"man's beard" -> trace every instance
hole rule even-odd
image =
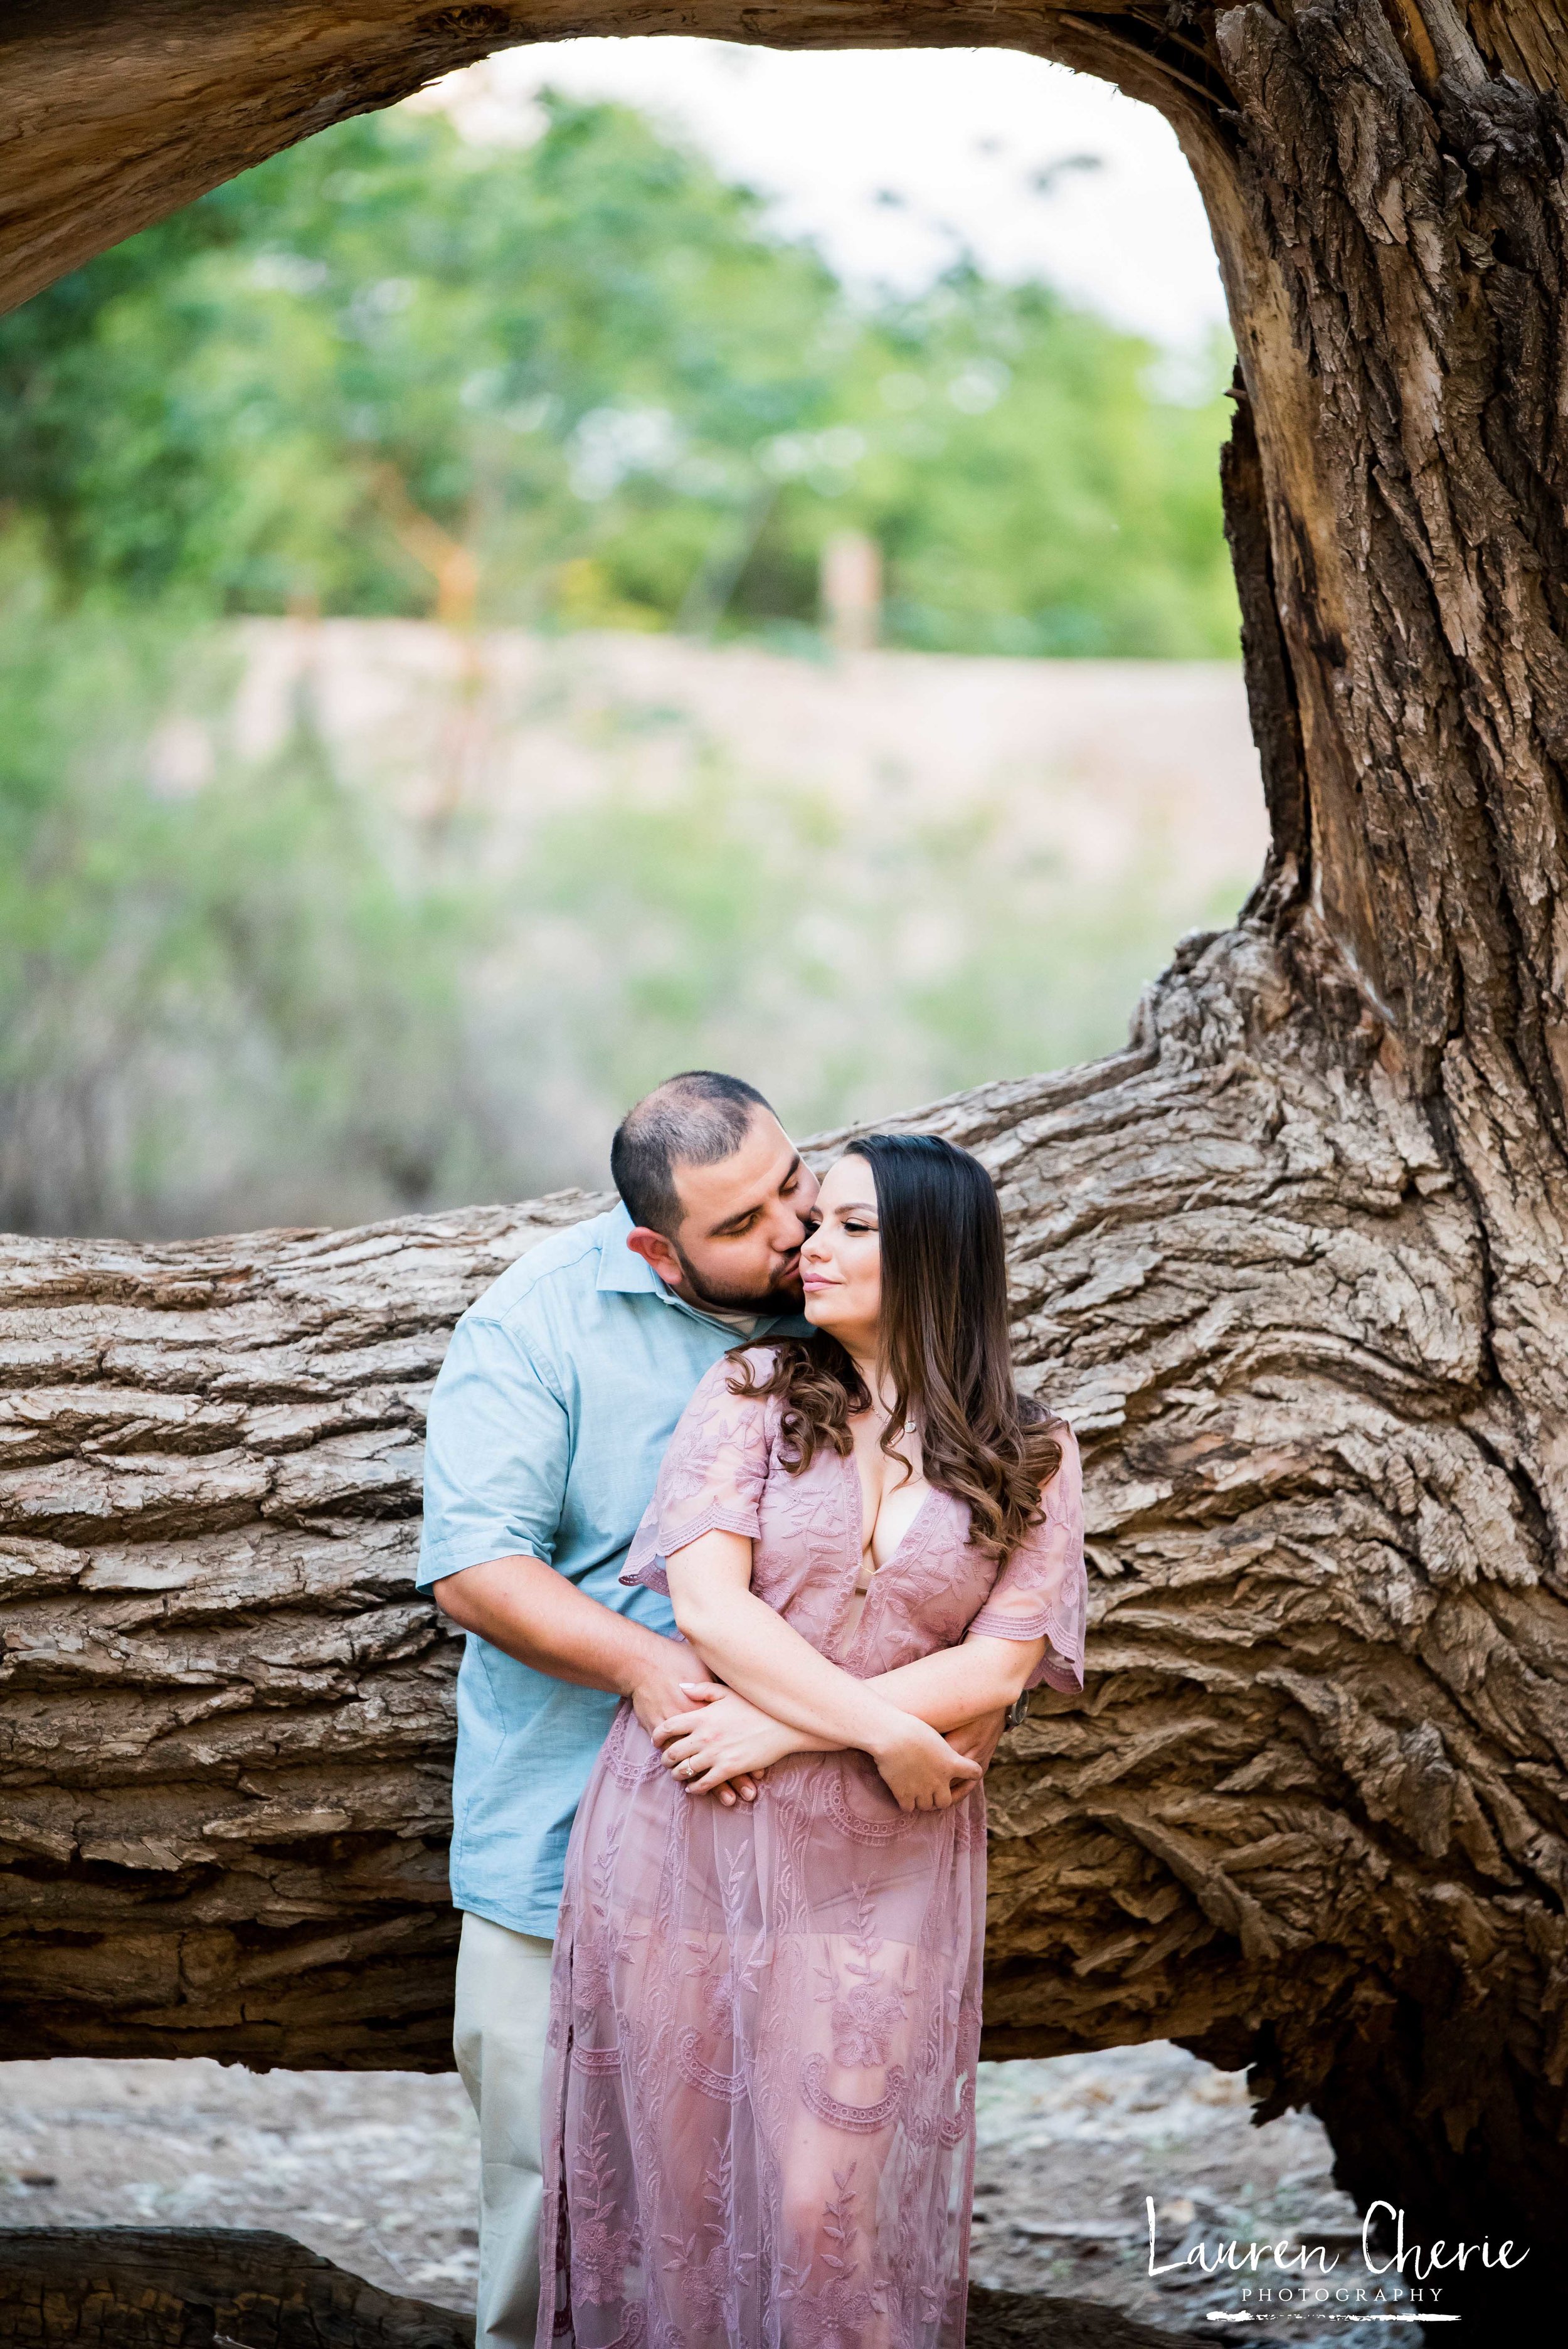
[[[681,1266],[683,1280],[692,1302],[730,1312],[765,1317],[799,1312],[802,1301],[798,1260],[783,1283],[762,1294],[730,1288],[701,1278],[677,1242],[670,1240]]]

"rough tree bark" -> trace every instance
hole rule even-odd
[[[0,2343],[36,2349],[197,2349],[197,2344],[234,2344],[236,2349],[473,2349],[474,2321],[428,2302],[385,2293],[282,2234],[258,2230],[122,2229],[0,2230]]]
[[[801,45],[961,39],[1026,47],[1116,79],[1175,123],[1208,202],[1241,352],[1227,495],[1274,845],[1263,884],[1234,930],[1186,942],[1143,1008],[1130,1050],[1095,1069],[965,1096],[926,1120],[982,1151],[1009,1216],[1019,1361],[1077,1422],[1089,1451],[1095,1629],[1086,1702],[1039,1702],[997,1772],[987,2018],[995,2054],[1174,2034],[1324,2115],[1351,2190],[1406,2204],[1412,2232],[1531,2242],[1522,2284],[1548,2304],[1568,2206],[1568,914],[1563,908],[1568,469],[1568,24],[1552,0],[1176,0],[1169,8],[921,7],[888,1],[377,12],[373,24],[301,0],[219,11],[198,110],[156,88],[141,29],[212,22],[194,0],[119,6],[12,13],[36,169],[0,251],[19,286],[327,117],[380,102],[460,50],[547,30],[689,30]],[[257,2061],[439,2062],[447,1935],[438,1882],[448,1646],[407,1593],[418,1402],[451,1314],[502,1257],[577,1206],[564,1202],[356,1234],[156,1250],[34,1244],[11,1250],[8,1397],[5,1961],[20,2047],[215,2050]],[[75,126],[50,106],[61,77],[88,94]]]
[[[232,2344],[232,2349],[474,2349],[474,2320],[428,2303],[382,2292],[282,2234],[245,2230],[123,2229],[0,2230],[0,2344],[28,2349],[203,2349],[206,2344]],[[974,2289],[969,2296],[968,2349],[1169,2349],[1169,2334],[1130,2320],[1101,2303]]]

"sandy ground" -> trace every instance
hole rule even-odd
[[[377,2283],[458,2309],[470,2309],[477,2267],[475,2124],[455,2076],[247,2074],[206,2061],[118,2063],[84,2059],[5,2064],[0,2071],[0,2224],[129,2223],[278,2228]],[[1216,2072],[1170,2045],[982,2067],[973,2267],[976,2281],[994,2287],[1097,2298],[1185,2337],[1212,2339],[1260,2307],[1257,2288],[1298,2281],[1265,2267],[1255,2280],[1181,2264],[1200,2246],[1212,2266],[1220,2244],[1305,2238],[1338,2261],[1323,2289],[1368,2292],[1353,2208],[1332,2186],[1327,2139],[1309,2116],[1290,2115],[1254,2131],[1242,2079]],[[1346,2314],[1394,2312],[1389,2302],[1328,2301],[1315,2312],[1274,2302],[1272,2333],[1308,2349],[1346,2338]],[[1419,2349],[1414,2324],[1379,2322],[1376,2337],[1389,2349]],[[1158,2262],[1174,2272],[1150,2278],[1145,2197],[1158,2205]]]

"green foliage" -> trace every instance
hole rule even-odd
[[[936,649],[1174,655],[1233,653],[1236,613],[1220,533],[1215,456],[1224,420],[1218,397],[1185,406],[1151,390],[1151,350],[1038,286],[997,287],[965,264],[922,301],[854,305],[810,247],[770,233],[758,201],[624,109],[552,99],[543,136],[523,151],[466,145],[442,119],[396,112],[353,120],[280,155],[53,287],[0,325],[0,501],[36,521],[59,572],[77,595],[97,588],[234,610],[466,615],[475,575],[481,617],[575,625],[785,626],[812,624],[821,541],[848,523],[871,529],[887,552],[891,640]]]
[[[900,641],[934,649],[1061,656],[1194,657],[1236,649],[1234,588],[1220,522],[1216,450],[1227,421],[1217,396],[1196,407],[1154,398],[1149,388],[1153,352],[1090,314],[1072,311],[1046,286],[994,286],[966,268],[903,313],[890,313],[863,357],[883,370],[861,412],[880,414],[852,498],[857,518],[886,548],[892,590],[892,631]]]
[[[413,794],[336,719],[329,735],[304,689],[264,751],[241,747],[232,636],[94,607],[55,608],[20,559],[0,588],[0,1222],[27,1229],[162,1232],[356,1218],[603,1179],[603,1150],[619,1111],[674,1065],[737,1066],[764,1086],[799,1131],[882,1113],[974,1081],[1086,1059],[1119,1042],[1137,994],[1182,928],[1230,916],[1250,875],[1221,885],[1151,803],[1111,861],[1075,858],[1058,815],[1087,786],[1043,771],[999,777],[948,816],[918,813],[898,772],[843,799],[738,764],[686,709],[594,693],[570,714],[562,646],[496,743],[503,763],[448,805],[415,747]],[[577,751],[574,783],[533,797],[525,778],[564,732]]]
[[[0,580],[0,1221],[26,1229],[180,1229],[291,1201],[294,1216],[381,1210],[464,1189],[494,1155],[468,1055],[459,993],[465,956],[483,942],[484,894],[402,868],[366,801],[344,792],[304,708],[287,741],[262,763],[225,752],[203,772],[234,676],[219,645],[159,617],[55,609],[11,548],[11,576]],[[196,773],[181,764],[192,743],[203,758]]]
[[[399,814],[383,777],[346,777],[306,694],[264,758],[241,749],[232,713],[242,656],[222,616],[297,611],[756,634],[815,650],[818,557],[847,525],[872,533],[887,558],[889,640],[915,648],[1018,654],[1233,655],[1237,633],[1215,480],[1222,402],[1162,398],[1151,349],[1037,285],[996,286],[965,264],[918,301],[852,302],[811,247],[773,234],[758,201],[624,109],[552,101],[542,137],[524,151],[465,146],[442,119],[396,112],[352,121],[277,157],[0,318],[0,1218],[28,1229],[169,1231],[274,1218],[335,1220],[601,1176],[604,1138],[624,1101],[678,1063],[741,1066],[804,1128],[1106,1049],[1172,935],[1208,916],[1151,814],[1136,861],[1098,884],[1072,874],[1016,819],[1045,777],[934,827],[906,819],[894,790],[869,817],[728,764],[680,710],[676,755],[639,767],[636,713],[606,713],[593,784],[522,829]]]

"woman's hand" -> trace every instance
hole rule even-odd
[[[980,1764],[957,1752],[937,1732],[912,1715],[894,1714],[895,1726],[879,1737],[871,1755],[886,1785],[903,1811],[944,1810],[963,1797],[984,1775]]]
[[[693,1702],[691,1710],[666,1717],[654,1733],[654,1741],[690,1794],[715,1792],[739,1779],[742,1800],[755,1800],[755,1785],[769,1766],[811,1742],[717,1683],[682,1683],[683,1692]]]

